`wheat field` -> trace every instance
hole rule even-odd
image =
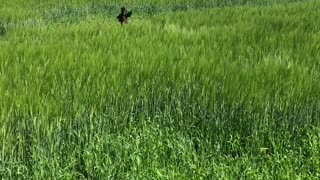
[[[23,2],[0,0],[0,89],[0,179],[316,179],[320,178],[320,58],[320,2],[313,0],[242,0],[176,1],[162,0],[154,2],[150,0],[130,1],[101,0],[91,1],[81,0],[77,1],[53,0],[43,1],[29,0]],[[123,5],[134,12],[125,26],[120,26],[115,17]]]

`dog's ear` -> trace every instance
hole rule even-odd
[[[132,15],[132,11],[131,11],[126,14],[125,15],[126,17],[130,17]]]

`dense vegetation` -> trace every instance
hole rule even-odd
[[[320,1],[308,1],[280,0],[276,1],[258,0],[227,1],[213,0],[202,3],[198,1],[173,1],[165,0],[154,2],[147,0],[137,2],[101,1],[66,1],[51,0],[41,4],[33,0],[21,2],[0,0],[0,55],[0,177],[6,179],[86,179],[218,179],[277,179],[320,178],[320,121],[319,117],[320,83]],[[122,3],[135,11],[127,26],[121,27],[115,18]]]

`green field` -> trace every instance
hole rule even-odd
[[[36,1],[0,0],[0,179],[320,179],[320,0],[210,0],[206,1],[192,0],[162,0],[154,2],[150,0],[131,1],[101,0],[90,1],[84,0],[58,0]],[[115,17],[123,5],[134,12],[126,26],[120,26]]]

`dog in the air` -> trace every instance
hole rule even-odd
[[[121,13],[117,16],[118,21],[121,23],[122,26],[124,23],[127,23],[127,19],[132,15],[132,11],[128,12],[127,11],[125,7],[122,7],[121,9]]]

